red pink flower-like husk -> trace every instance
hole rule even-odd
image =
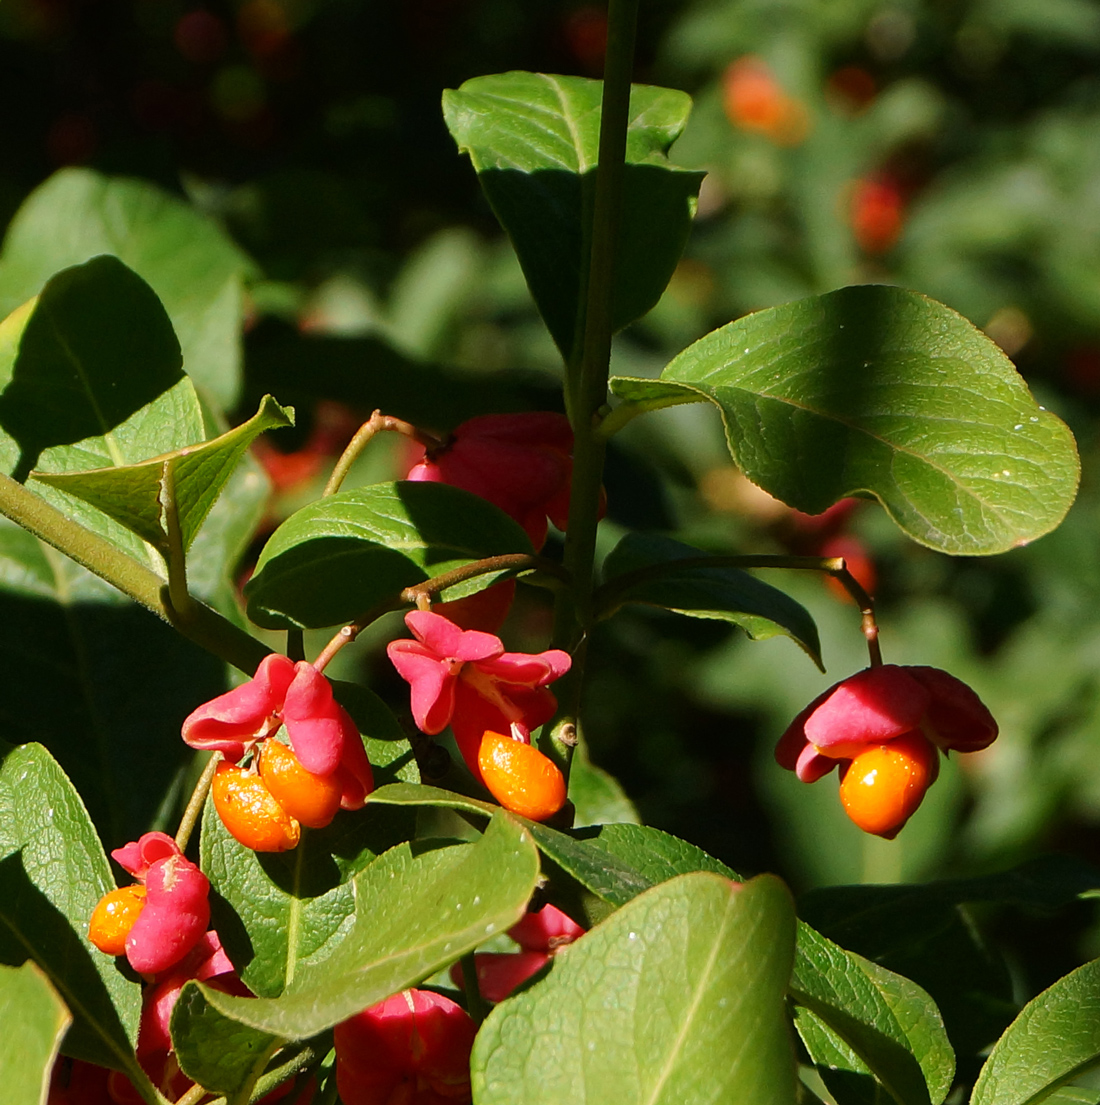
[[[194,947],[208,927],[210,918],[209,881],[197,866],[180,854],[153,862],[145,878],[147,894],[145,904],[126,939],[126,956],[134,969],[144,974],[160,973],[176,963]]]
[[[860,671],[823,692],[798,715],[778,742],[775,755],[780,765],[795,772],[804,783],[816,781],[843,761],[852,759],[869,746],[886,743],[914,730],[920,730],[933,744],[945,751],[974,751],[988,746],[997,737],[997,723],[973,690],[949,673],[931,667],[884,665]]]
[[[270,654],[261,662],[252,680],[200,706],[185,721],[181,730],[186,744],[197,749],[220,751],[228,762],[237,763],[249,749],[285,724],[289,744],[304,769],[324,777],[338,772],[342,788],[342,808],[360,809],[373,788],[373,775],[355,723],[346,710],[335,701],[330,681],[306,661],[293,662],[280,654]]]
[[[549,412],[525,412],[475,417],[457,427],[446,445],[412,467],[406,478],[416,481],[441,482],[467,490],[493,503],[524,527],[535,549],[540,549],[547,539],[547,516],[562,529],[567,520],[572,463],[573,434],[565,415]]]
[[[126,956],[135,970],[145,974],[157,974],[175,965],[199,944],[209,924],[209,881],[196,865],[184,857],[174,839],[161,832],[150,832],[111,853],[113,858],[147,887],[145,902],[126,939]]]
[[[184,740],[190,747],[200,750],[220,751],[229,762],[237,763],[253,744],[278,728],[277,716],[296,673],[294,661],[274,652],[262,661],[250,681],[200,706],[186,718],[181,729]]]
[[[461,629],[439,614],[418,610],[406,615],[406,624],[417,639],[392,641],[386,651],[400,674],[410,683],[412,713],[418,728],[432,736],[450,724],[461,752],[474,777],[481,780],[476,755],[485,730],[526,735],[553,716],[557,700],[545,686],[570,670],[571,658],[562,650],[548,650],[539,654],[506,653],[499,638],[484,632]]]
[[[400,1102],[404,1105],[457,1105],[471,1101],[469,1058],[477,1028],[467,1013],[451,1000],[429,991],[410,990],[394,995],[334,1028],[338,1090],[345,1105],[385,1105],[390,1102]]]

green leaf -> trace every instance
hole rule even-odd
[[[849,494],[873,494],[910,538],[939,551],[969,555],[1001,552],[1044,535],[1060,522],[1075,497],[1079,466],[1073,438],[1061,420],[1037,406],[1007,357],[991,341],[948,307],[900,288],[864,284],[749,315],[702,338],[673,360],[657,382],[624,378],[611,381],[615,394],[647,408],[708,399],[719,407],[733,459],[753,482],[792,507],[815,515]]]
[[[619,908],[656,884],[681,874],[705,871],[736,879],[737,875],[722,863],[695,846],[654,828],[626,823],[607,824],[566,833],[541,824],[524,820],[542,854],[586,891],[611,908]],[[403,805],[434,805],[489,816],[498,808],[489,803],[430,786],[399,785],[382,787],[370,796],[371,803]],[[582,911],[596,918],[606,915],[607,909],[563,900],[563,904],[578,904]]]
[[[743,1102],[755,1105],[794,1105],[795,1077],[784,1002],[794,942],[794,908],[781,881],[764,875],[743,886],[708,872],[681,876],[644,893],[556,956],[548,976],[495,1008],[477,1036],[471,1062],[474,1096],[479,1105],[558,1105],[562,1102],[618,1102],[622,1105],[700,1105],[717,1102]]]
[[[376,788],[392,783],[418,784],[420,780],[419,770],[410,744],[400,723],[380,697],[361,685],[332,680],[334,695],[351,716],[364,740]]]
[[[77,472],[33,474],[36,479],[93,505],[162,551],[168,547],[163,501],[167,482],[172,481],[184,549],[188,550],[216,500],[252,441],[266,430],[293,425],[293,408],[283,408],[270,396],[264,397],[256,414],[246,422],[210,441],[196,443],[134,464]]]
[[[712,872],[740,882],[742,877],[720,861],[693,844],[650,826],[618,823],[599,826],[591,835],[582,832],[582,837],[633,868],[654,886],[679,875],[695,872]]]
[[[538,856],[527,828],[504,812],[496,813],[479,841],[426,850],[424,845],[403,844],[388,851],[354,879],[355,912],[346,936],[325,959],[300,961],[292,983],[280,998],[235,998],[201,986],[208,1004],[237,1022],[288,1039],[301,1039],[315,1034],[407,987],[413,986],[469,952],[494,933],[506,930],[521,917],[538,879]]]
[[[473,561],[507,553],[531,553],[530,541],[519,525],[487,500],[444,484],[403,481],[350,490],[318,500],[299,510],[277,529],[262,551],[256,570],[245,589],[250,619],[267,629],[320,628],[351,621],[379,604],[396,600],[403,589]],[[445,591],[443,597],[449,600],[477,592],[502,578],[502,573],[490,573]]]
[[[802,605],[783,592],[737,568],[676,564],[681,560],[707,556],[705,552],[669,538],[651,534],[630,533],[621,540],[604,561],[605,586],[602,590],[612,604],[602,615],[607,616],[624,603],[631,602],[657,606],[693,617],[728,621],[741,626],[752,640],[763,640],[783,633],[799,644],[822,670],[818,632],[812,616]]]
[[[587,890],[612,906],[621,907],[652,886],[652,881],[610,852],[587,840],[580,840],[544,825],[530,823],[530,828],[540,851]]]
[[[280,854],[258,854],[240,844],[229,834],[209,801],[204,812],[201,845],[202,867],[218,897],[212,902],[213,924],[243,982],[258,996],[275,997],[284,991],[302,965],[325,958],[346,935],[355,910],[351,880],[387,849],[412,837],[416,819],[404,811],[370,807],[361,813],[342,812],[323,830],[303,829],[301,842],[295,850]]]
[[[115,887],[104,853],[78,794],[44,747],[32,744],[6,751],[0,770],[0,807],[6,814],[0,821],[0,963],[17,966],[32,958],[48,977],[73,1015],[73,1024],[63,1044],[67,1055],[128,1072],[137,1067],[132,1050],[137,1034],[141,1005],[141,986],[123,976],[114,959],[93,948],[86,935],[88,920],[102,895]]]
[[[575,809],[574,825],[580,827],[618,822],[637,823],[641,820],[634,805],[619,782],[609,773],[591,762],[586,745],[581,739],[574,751],[569,778],[568,796]]]
[[[940,1105],[951,1086],[955,1069],[953,1053],[933,999],[915,983],[833,944],[802,922],[798,928],[798,944],[791,984],[791,998],[815,1016],[796,1020],[796,1025],[810,1054],[827,1082],[830,1065],[859,1074],[869,1070],[900,1105]]]
[[[152,289],[115,257],[105,255],[58,273],[45,285],[23,327],[11,374],[0,397],[0,426],[19,450],[15,459],[8,443],[5,469],[22,482],[48,446],[74,445],[88,438],[103,439],[115,464],[122,463],[122,446],[113,436],[121,426],[184,379],[179,345],[168,317]]]
[[[209,513],[187,555],[188,589],[196,596],[238,625],[245,627],[246,622],[240,604],[236,575],[248,549],[267,513],[271,490],[270,482],[263,468],[252,452],[246,451]]]
[[[184,986],[171,1015],[171,1035],[174,1053],[184,1074],[212,1092],[230,1095],[253,1083],[282,1042],[278,1037],[241,1025],[222,1015],[208,1004],[203,993],[193,981]]]
[[[369,803],[384,805],[415,806],[436,806],[458,810],[489,817],[498,812],[501,808],[491,803],[439,788],[427,785],[410,785],[406,783],[396,783],[376,789],[369,797]]]
[[[979,1076],[970,1099],[971,1105],[1032,1105],[1046,1099],[1048,1094],[1100,1062],[1100,960],[1095,960],[1066,975],[1027,1004],[995,1045]]]
[[[590,251],[589,222],[596,167],[602,83],[575,77],[515,72],[474,78],[443,94],[444,119],[459,148],[469,154],[490,204],[513,242],[533,297],[557,345],[568,362],[578,351]],[[657,304],[687,241],[702,173],[678,168],[669,162],[665,153],[686,125],[691,99],[680,91],[637,85],[632,88],[612,312],[612,327],[618,331]]]
[[[530,831],[540,851],[587,890],[614,907],[621,906],[652,886],[653,882],[597,842],[581,839],[540,824],[521,819]],[[481,815],[491,815],[500,808],[486,802],[430,786],[398,784],[380,788],[370,796],[370,803],[420,806],[425,805],[438,806]]]
[[[1003,1031],[1016,1014],[1011,977],[1000,956],[976,933],[972,920],[961,907],[970,902],[985,902],[1048,914],[1094,892],[1100,884],[1100,874],[1084,862],[1063,856],[1046,856],[1004,872],[972,878],[943,880],[918,885],[829,887],[812,891],[799,898],[799,915],[821,933],[843,947],[913,980],[932,996],[941,1011],[946,1029],[963,1063],[980,1052]],[[977,1069],[964,1075],[965,1081],[973,1081]]]
[[[62,1038],[72,1019],[64,1004],[44,973],[30,960],[18,968],[0,966],[0,1024],[5,1025],[0,1045],[0,1079],[8,1105],[42,1105],[46,1100],[52,1067]]]
[[[253,265],[214,221],[147,181],[104,176],[87,169],[65,169],[51,177],[26,200],[8,229],[0,259],[0,314],[6,314],[35,294],[53,273],[103,253],[115,254],[152,286],[165,307],[182,346],[185,369],[221,409],[234,407],[239,393],[241,367],[240,328],[243,311],[243,280]]]

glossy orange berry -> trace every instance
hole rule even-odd
[[[146,888],[141,885],[131,885],[113,890],[104,895],[96,905],[89,923],[88,938],[98,949],[108,955],[119,956],[125,954],[125,943],[131,929],[145,906]]]
[[[919,806],[926,791],[938,774],[938,755],[934,746],[918,731],[912,731],[884,744],[872,745],[854,757],[844,773],[840,785],[840,799],[849,818],[866,832],[892,840]]]
[[[340,806],[342,787],[337,773],[326,775],[313,774],[303,767],[292,749],[277,740],[270,738],[264,742],[259,754],[259,774],[271,795],[290,817],[311,828],[323,828],[331,822]]]
[[[218,767],[211,788],[214,805],[225,827],[240,843],[257,852],[281,852],[293,849],[300,840],[300,825],[275,799],[260,776],[223,761]]]
[[[504,808],[535,821],[545,820],[562,808],[566,799],[566,785],[561,772],[548,758],[532,746],[499,733],[485,731],[479,749],[478,763],[485,785]]]

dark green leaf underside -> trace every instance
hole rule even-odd
[[[608,556],[603,566],[608,588],[614,592],[616,603],[634,602],[665,608],[688,616],[729,621],[740,626],[753,640],[764,640],[783,633],[798,643],[821,668],[820,643],[817,628],[809,611],[785,593],[734,567],[677,566],[677,560],[706,556],[705,552],[663,536],[636,533],[627,535]],[[615,578],[636,572],[646,573],[628,586]]]

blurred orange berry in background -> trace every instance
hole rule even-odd
[[[756,55],[746,55],[730,63],[722,77],[723,105],[727,116],[733,125],[743,130],[763,133],[777,144],[791,146],[799,144],[809,134],[810,120],[805,106],[800,100],[785,93],[766,62]]]
[[[894,246],[900,237],[903,228],[905,215],[905,200],[898,183],[886,177],[866,177],[853,182],[849,206],[849,221],[858,244],[863,251],[869,254],[878,254],[886,252]]]

